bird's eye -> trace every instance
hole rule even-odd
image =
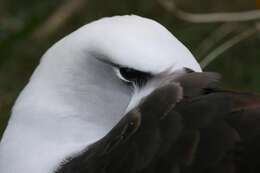
[[[124,81],[129,83],[133,83],[138,85],[142,85],[146,83],[152,76],[150,73],[148,73],[140,71],[130,68],[125,67],[121,67],[119,68],[118,69],[118,74],[119,78],[120,78]]]

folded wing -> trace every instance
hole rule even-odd
[[[190,72],[180,76],[171,83],[164,86],[156,90],[150,95],[146,97],[140,105],[128,113],[104,138],[87,148],[86,151],[73,158],[69,158],[60,168],[56,173],[260,173],[260,96],[252,93],[245,93],[223,90],[216,87],[220,77],[217,73],[202,73]]]

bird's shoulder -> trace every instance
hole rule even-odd
[[[189,73],[185,73],[176,78],[170,83],[157,89],[143,100],[136,108],[126,114],[120,122],[102,139],[91,146],[84,152],[78,156],[70,159],[67,163],[62,166],[58,173],[82,173],[86,172],[90,173],[94,172],[115,173],[119,172],[130,173],[148,173],[162,172],[177,173],[181,172],[194,173],[215,172],[220,173],[224,172],[235,173],[255,173],[260,171],[259,163],[260,153],[260,96],[253,93],[249,93],[224,90],[219,87],[220,75],[216,73],[204,72],[199,73],[190,71]]]

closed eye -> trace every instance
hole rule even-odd
[[[125,82],[127,83],[134,84],[140,86],[145,85],[147,81],[153,77],[153,75],[149,73],[136,70],[131,68],[123,67],[118,67],[116,70],[116,72],[119,78]]]

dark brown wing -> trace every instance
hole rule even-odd
[[[181,85],[171,84],[158,89],[145,99],[143,103],[137,108],[127,114],[109,134],[99,141],[91,146],[79,156],[72,158],[56,172],[61,173],[162,173],[260,173],[260,97],[254,94],[233,92],[221,90],[216,88],[219,75],[215,73],[189,73],[179,77],[175,82]],[[181,96],[183,96],[182,102],[178,102]]]
[[[192,158],[185,161],[179,166],[181,167],[189,172],[208,172],[249,173],[253,173],[260,172],[260,167],[258,166],[260,163],[260,100],[258,96],[251,94],[247,94],[224,91],[216,91],[194,98],[185,100],[177,106],[175,111],[179,112],[182,116],[184,124],[183,137],[183,141],[188,140],[186,134],[195,133],[197,138],[193,140],[194,145],[184,149],[193,151],[187,154],[187,158]],[[181,142],[182,137],[178,138]],[[180,147],[182,147],[182,143],[180,143]]]

